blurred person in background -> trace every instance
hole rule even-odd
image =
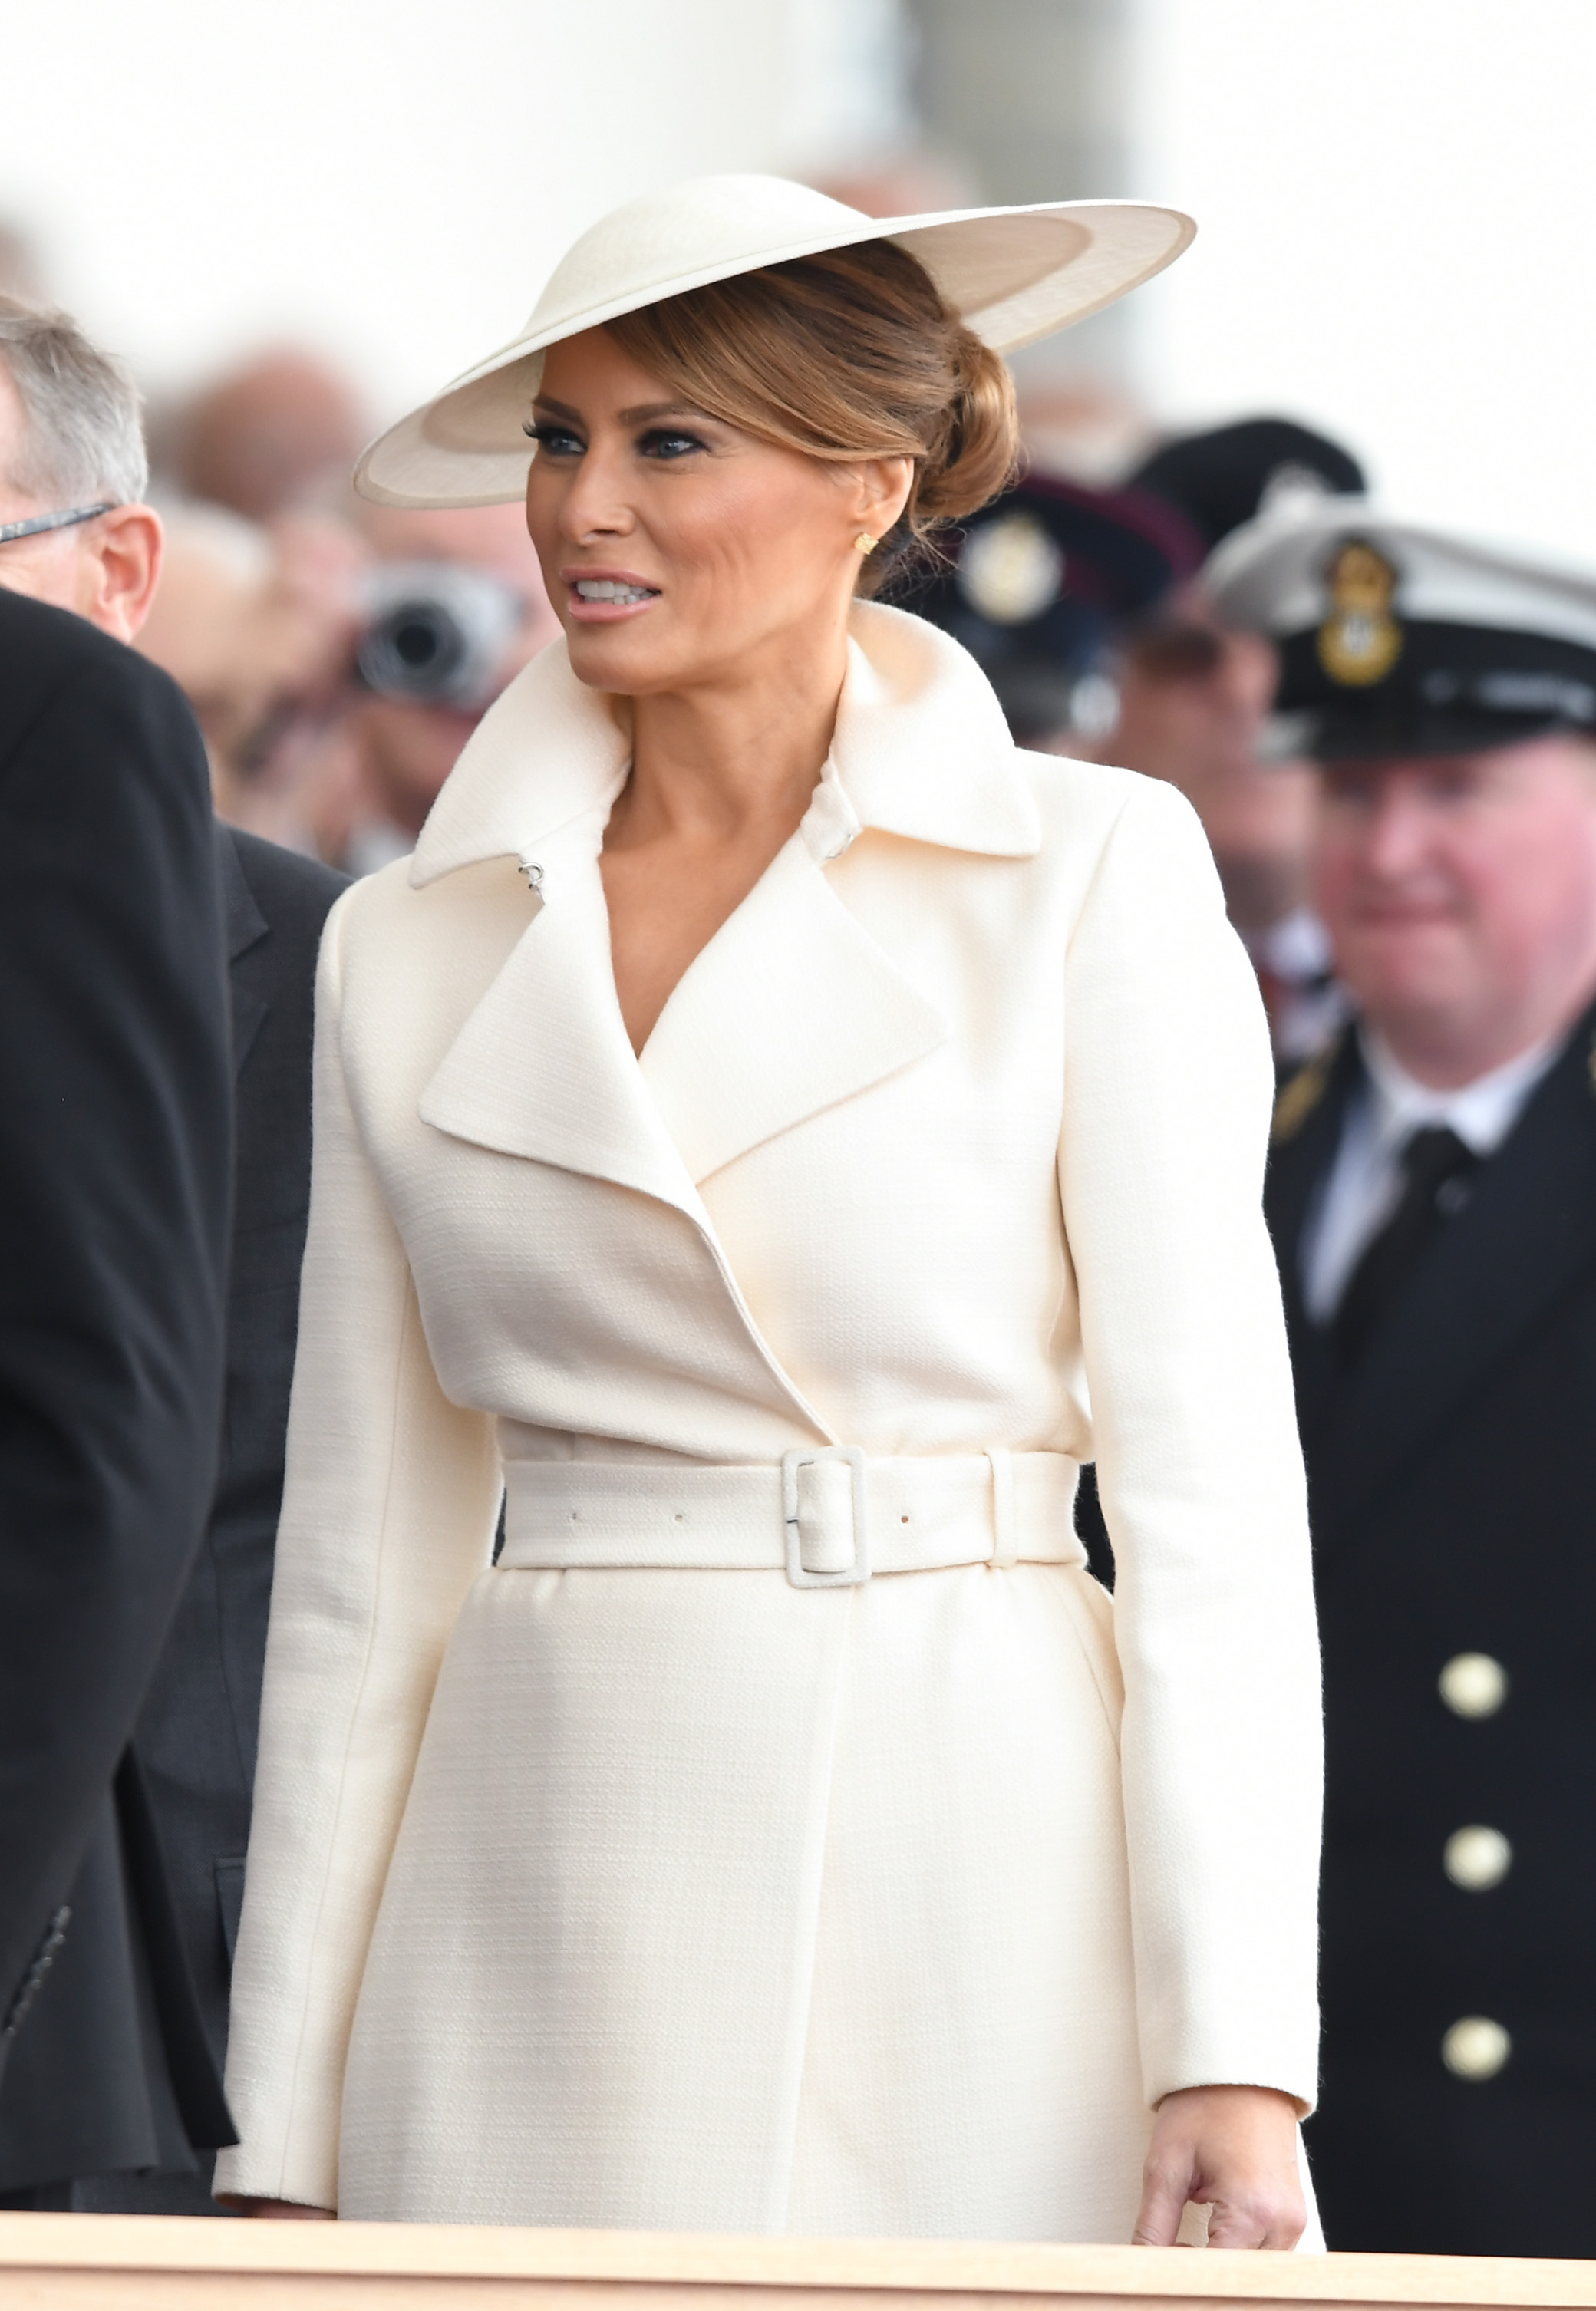
[[[486,710],[522,667],[559,632],[519,510],[510,506],[418,510],[362,503],[357,520],[371,559],[360,585],[361,628],[344,705],[318,751],[308,758],[303,776],[305,807],[320,854],[357,875],[373,871],[410,851],[448,774]]]
[[[302,768],[344,699],[344,686],[359,632],[360,582],[367,555],[351,524],[315,510],[281,516],[265,528],[220,507],[181,501],[167,509],[161,581],[136,646],[180,683],[195,710],[211,755],[216,809],[223,820],[301,850],[314,850],[315,807],[304,789]]]
[[[356,458],[371,430],[361,397],[348,379],[327,360],[301,347],[285,346],[263,350],[157,417],[153,428],[153,461],[162,493],[226,509],[251,524],[265,525],[282,515],[340,499]]]
[[[968,519],[890,592],[893,603],[931,619],[971,651],[995,688],[1016,745],[1042,751],[1091,756],[1116,723],[1117,694],[1112,675],[1112,653],[1132,623],[1146,616],[1200,565],[1204,547],[1187,522],[1156,499],[1132,492],[1104,492],[1044,476],[1030,476]]]
[[[223,1445],[214,1467],[215,1409],[207,1429],[205,1536],[153,1670],[118,1778],[119,1821],[106,1820],[67,1905],[75,1914],[57,1965],[39,1987],[0,2095],[0,2192],[12,2205],[212,2214],[208,2154],[231,2136],[221,2095],[231,1940],[238,1917],[309,1189],[310,1041],[314,964],[322,921],[343,879],[310,860],[202,818],[213,898],[217,879],[229,974],[231,1031],[214,1158],[231,1178],[233,1213],[225,1333],[206,1343],[206,1385],[222,1390]],[[0,476],[21,476],[0,522],[45,501],[74,510],[98,472],[112,505],[92,519],[0,543],[0,586],[33,594],[120,643],[134,641],[157,595],[162,528],[140,498],[144,476],[137,399],[130,382],[65,318],[0,304]],[[186,713],[176,761],[134,767],[153,784],[201,757]],[[144,904],[174,940],[185,936],[182,911],[170,888]],[[101,1670],[88,1615],[63,1631],[82,1650],[81,1674]],[[143,1567],[158,1642],[174,1600]],[[114,808],[101,814],[116,879],[125,873]],[[229,1092],[237,1114],[237,1170],[228,1161]],[[182,1523],[169,1515],[163,1548],[183,1538]],[[111,1142],[109,1152],[139,1176],[129,1152]],[[108,871],[88,824],[97,880]],[[131,679],[168,689],[152,668]],[[176,1033],[184,1006],[168,989]],[[109,667],[139,667],[133,651]]]
[[[1286,1065],[1305,1058],[1337,1026],[1345,1007],[1332,980],[1326,936],[1309,903],[1308,878],[1318,778],[1310,763],[1265,756],[1277,672],[1273,646],[1261,635],[1225,631],[1198,580],[1130,638],[1120,664],[1118,719],[1096,749],[1101,758],[1166,780],[1186,794],[1203,821],[1225,887],[1229,911],[1259,971],[1278,1056]],[[1338,445],[1289,421],[1262,417],[1168,442],[1135,471],[1129,487],[1156,498],[1183,518],[1208,552],[1265,506],[1288,496],[1362,492],[1365,478],[1356,461]]]
[[[1266,1200],[1283,1274],[1310,1487],[1326,1680],[1328,1769],[1323,1925],[1324,2092],[1309,2142],[1330,2238],[1347,2249],[1596,2256],[1596,580],[1330,502],[1237,534],[1208,571],[1219,614],[1267,633],[1283,661],[1278,704],[1303,754],[1324,765],[1313,885],[1356,1021],[1281,1094]]]
[[[128,1739],[204,1529],[216,1481],[233,1122],[221,876],[201,738],[176,686],[123,647],[145,611],[159,571],[160,523],[147,506],[136,397],[129,379],[64,317],[0,297],[0,2204],[65,2206],[149,2167],[191,2170],[231,2133],[215,2046],[207,2045],[144,1762]]]

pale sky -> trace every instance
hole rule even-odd
[[[384,417],[455,373],[519,326],[549,264],[576,229],[645,186],[719,169],[820,167],[894,133],[876,51],[894,0],[0,0],[7,105],[0,155],[0,211],[39,231],[57,292],[158,386],[185,382],[240,347],[279,334],[308,336],[353,365]],[[1318,420],[1368,458],[1387,495],[1411,513],[1596,555],[1596,0],[1127,0],[1136,13],[1136,190],[1191,209],[1200,238],[1166,281],[1142,293],[1132,335],[1140,388],[1161,416],[1193,423],[1277,407]]]
[[[1187,206],[1200,222],[1197,244],[1164,280],[1141,293],[1135,340],[1142,388],[1164,415],[1196,422],[1275,408],[1319,421],[1372,464],[1382,493],[1414,516],[1552,545],[1596,562],[1596,6],[1587,0],[1138,0],[1138,193]]]

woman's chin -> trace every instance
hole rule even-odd
[[[660,647],[660,639],[646,633],[640,620],[635,624],[600,626],[574,625],[567,628],[568,651],[572,670],[581,683],[596,689],[636,694],[673,687],[684,670],[676,663],[680,654]]]

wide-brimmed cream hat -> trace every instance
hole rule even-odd
[[[628,312],[741,273],[876,239],[888,239],[917,257],[961,319],[998,352],[1019,348],[1101,310],[1165,267],[1190,243],[1196,226],[1182,212],[1137,202],[1074,202],[876,219],[798,183],[756,174],[701,178],[620,206],[581,235],[554,270],[522,333],[379,437],[360,458],[354,485],[369,500],[406,507],[480,505],[515,501],[525,493],[530,450],[524,429],[547,346]]]

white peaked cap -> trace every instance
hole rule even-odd
[[[1259,517],[1223,540],[1202,571],[1204,586],[1226,623],[1283,637],[1319,626],[1330,613],[1330,574],[1336,552],[1346,541],[1365,541],[1390,559],[1398,576],[1394,606],[1404,621],[1542,636],[1596,650],[1596,572],[1532,547],[1495,543],[1440,530],[1396,517],[1371,501],[1346,495],[1303,496]]]
[[[1196,226],[1182,212],[1141,203],[1080,202],[938,213],[879,220],[789,179],[759,175],[728,175],[695,179],[626,203],[582,234],[556,266],[521,333],[378,438],[361,457],[354,485],[369,500],[406,507],[477,505],[515,501],[524,494],[530,449],[523,431],[547,346],[633,310],[737,275],[877,239],[888,239],[920,261],[952,310],[997,352],[1015,350],[1101,310],[1165,267],[1190,243]]]

